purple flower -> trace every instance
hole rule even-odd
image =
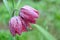
[[[23,19],[18,16],[14,16],[14,18],[13,16],[9,22],[9,26],[11,34],[14,36],[17,34],[19,34],[19,36],[22,32],[26,32],[27,31],[27,27],[26,29],[27,26],[26,23],[22,20]]]
[[[20,11],[19,16],[15,16],[10,19],[9,24],[10,31],[13,36],[17,35],[15,34],[19,34],[19,35],[23,32],[27,32],[29,27],[31,30],[32,28],[30,25],[30,23],[34,23],[32,24],[36,23],[36,20],[39,16],[39,14],[37,10],[31,7],[26,5],[27,6],[22,7]]]
[[[20,14],[19,15],[26,21],[31,23],[35,23],[36,22],[36,18],[40,17],[39,16],[39,14],[37,10],[31,7],[26,5],[27,6],[22,7],[20,11]]]
[[[15,16],[14,18],[13,16],[9,22],[9,25],[10,31],[14,37],[16,34],[16,33],[20,35],[22,32],[22,24],[19,16]]]

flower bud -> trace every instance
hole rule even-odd
[[[31,23],[35,23],[36,19],[37,17],[38,19],[39,14],[37,10],[31,7],[26,5],[27,6],[22,7],[20,11],[20,14],[19,15],[25,20]]]
[[[22,24],[19,16],[14,16],[14,18],[13,16],[9,22],[9,25],[10,31],[14,37],[16,34],[16,33],[20,35],[22,32]]]

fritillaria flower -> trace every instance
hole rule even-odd
[[[16,34],[20,34],[19,35],[23,32],[29,31],[28,30],[28,28],[32,28],[30,25],[30,23],[34,23],[32,24],[36,23],[36,19],[38,18],[39,14],[37,10],[31,7],[26,5],[27,6],[22,7],[18,16],[16,16],[12,17],[10,21],[9,20],[9,25],[10,31],[14,37]]]
[[[27,6],[22,7],[20,11],[20,14],[19,15],[26,21],[31,23],[35,23],[36,22],[36,18],[40,17],[39,16],[39,14],[37,10],[31,7],[26,5]]]
[[[19,16],[14,16],[14,18],[13,16],[9,22],[9,24],[10,32],[11,32],[13,36],[17,34],[16,33],[20,35],[22,32],[22,24]]]
[[[14,18],[13,16],[9,22],[9,25],[10,31],[14,37],[16,34],[20,34],[19,35],[23,32],[26,32],[27,30],[25,22],[18,16],[14,16]]]

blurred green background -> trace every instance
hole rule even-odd
[[[54,36],[57,40],[60,40],[60,0],[21,0],[21,2],[18,8],[19,11],[21,7],[23,7],[24,5],[29,5],[33,7],[39,11],[40,15],[39,18],[37,19],[37,24],[41,26],[45,29],[45,31],[49,32],[51,35]],[[13,36],[11,35],[11,33],[9,32],[9,26],[8,26],[8,22],[9,22],[10,16],[3,2],[3,0],[0,0],[0,40],[14,40]],[[24,32],[24,33],[22,33],[22,35],[19,36],[18,35],[15,37],[15,40],[47,40],[44,35],[39,32],[34,26],[32,31],[29,31],[29,32]],[[13,7],[12,7],[13,5],[12,5],[12,0],[8,0],[8,3],[10,7],[12,12]],[[18,0],[15,0],[15,4],[17,3],[16,1],[18,1]],[[15,5],[16,6],[16,5]],[[49,36],[48,37],[49,37]]]

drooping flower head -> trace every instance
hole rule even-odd
[[[10,31],[14,37],[16,34],[20,34],[19,35],[23,32],[29,31],[28,30],[28,28],[32,28],[30,25],[30,23],[34,23],[32,24],[36,23],[36,19],[38,18],[39,14],[37,10],[31,7],[26,5],[27,6],[22,7],[20,10],[20,12],[18,16],[15,16],[10,19],[9,24]]]
[[[9,24],[10,32],[11,32],[13,36],[17,34],[16,33],[20,35],[22,32],[22,24],[19,16],[14,16],[14,18],[13,16],[9,22]]]
[[[16,34],[20,34],[19,35],[23,32],[26,32],[27,30],[26,26],[27,27],[26,23],[22,20],[22,18],[18,16],[14,16],[14,18],[13,16],[9,22],[9,25],[10,31],[14,37]]]
[[[27,6],[22,7],[20,11],[20,14],[19,15],[26,21],[31,23],[35,23],[36,22],[36,18],[40,17],[39,16],[39,14],[37,10],[31,7],[26,5]]]

